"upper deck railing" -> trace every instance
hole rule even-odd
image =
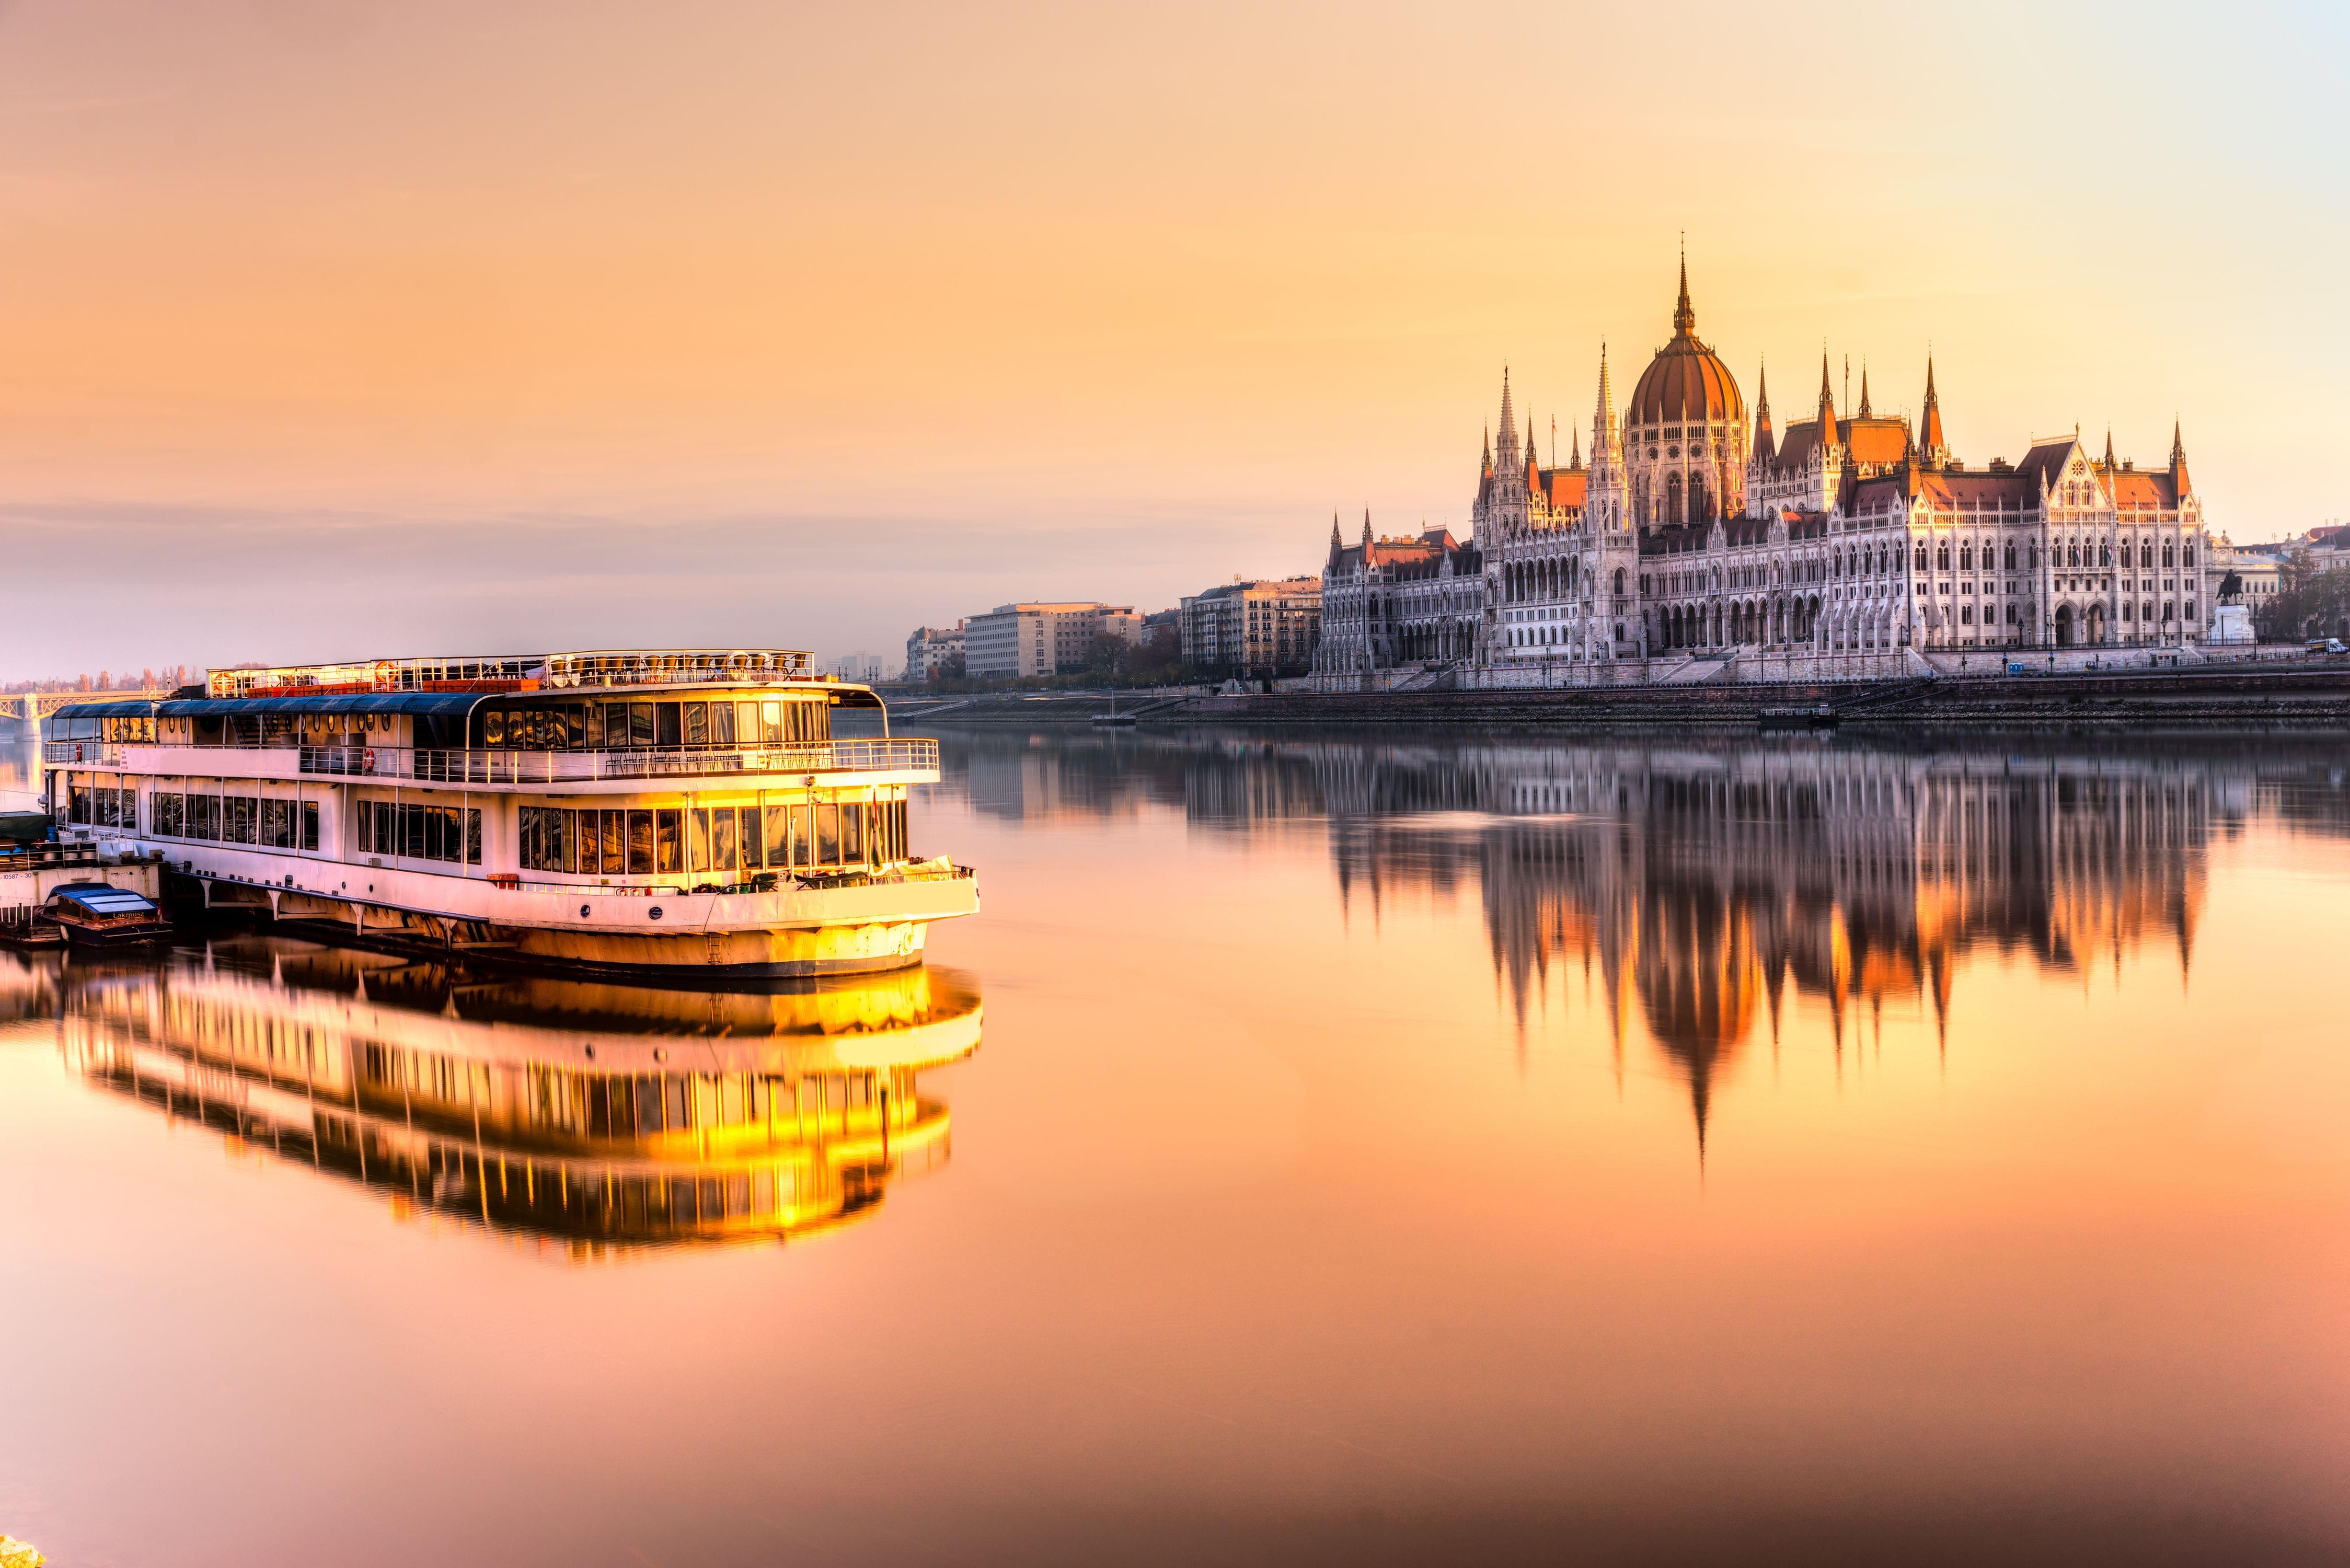
[[[215,698],[421,691],[479,691],[486,694],[543,689],[571,689],[729,682],[754,685],[816,679],[812,652],[771,649],[596,649],[543,654],[445,656],[213,670],[207,677],[207,695]]]
[[[759,684],[815,678],[813,653],[785,649],[661,649],[658,650],[610,650],[552,654],[546,658],[541,685],[550,689],[727,682]]]
[[[264,745],[172,747],[166,750],[223,757],[299,757],[291,770],[270,766],[265,773],[494,784],[556,784],[751,774],[772,774],[939,771],[938,742],[917,737],[899,739],[854,739],[806,744],[762,747],[712,746],[563,752],[493,749],[425,749],[387,746]],[[120,742],[83,741],[45,742],[43,761],[55,765],[121,768],[131,747]]]

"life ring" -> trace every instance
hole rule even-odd
[[[372,774],[375,770],[376,753],[372,747],[363,749],[362,766],[362,773]]]
[[[79,742],[74,744],[73,761],[78,763],[84,760],[83,746]]]

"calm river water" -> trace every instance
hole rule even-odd
[[[929,1563],[1326,1561],[2340,1562],[2350,1550],[2349,750],[2315,744],[1541,739],[1149,731],[947,735],[947,782],[916,809],[916,844],[980,866],[984,914],[935,932],[931,971],[819,994],[715,995],[476,976],[248,933],[143,963],[0,962],[0,1526],[67,1565]]]

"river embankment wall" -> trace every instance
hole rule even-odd
[[[1923,673],[1906,680],[1746,682],[1721,684],[1331,693],[1296,692],[1201,698],[1153,718],[1155,722],[1523,725],[1752,725],[1794,710],[1825,710],[1841,723],[1952,726],[2163,729],[2242,728],[2341,729],[2350,732],[2350,667],[2268,668],[2191,665],[2181,669],[2012,675]]]

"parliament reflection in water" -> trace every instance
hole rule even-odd
[[[1938,1039],[1948,1040],[1960,971],[1980,951],[2025,956],[2052,974],[2153,955],[2184,982],[2205,902],[2210,846],[2265,812],[2288,830],[2340,835],[2350,824],[2350,799],[2338,763],[2322,750],[2262,742],[2192,748],[2053,742],[1877,743],[1853,737],[1617,742],[1474,741],[1435,733],[1263,735],[1230,731],[1055,741],[974,733],[948,747],[949,779],[980,812],[1029,822],[1128,813],[1152,802],[1179,805],[1202,832],[1258,831],[1286,819],[1326,823],[1340,897],[1354,919],[1401,890],[1478,897],[1496,977],[1522,1029],[1562,961],[1580,966],[1618,1046],[1634,1019],[1687,1081],[1701,1138],[1718,1075],[1755,1040],[1780,1036],[1788,991],[1822,1002],[1836,1057],[1894,1002],[1930,1016]]]
[[[17,992],[55,1006],[68,1063],[93,1084],[220,1132],[240,1146],[387,1193],[401,1215],[429,1214],[591,1255],[611,1250],[802,1239],[872,1214],[889,1183],[945,1160],[949,1111],[918,1091],[920,1072],[967,1055],[979,1045],[982,1008],[974,989],[951,972],[920,969],[821,990],[772,994],[676,992],[524,978],[485,980],[386,956],[251,937],[140,967],[62,968],[19,979]]]

